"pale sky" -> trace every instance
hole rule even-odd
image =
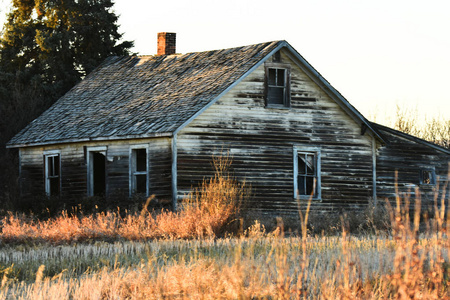
[[[135,41],[134,53],[143,54],[155,54],[157,32],[177,32],[177,53],[183,53],[219,49],[277,40],[286,40],[352,104],[367,117],[377,113],[377,122],[383,122],[383,117],[395,114],[395,104],[417,109],[419,116],[450,118],[450,0],[374,0],[370,1],[358,0],[231,0],[225,1],[201,0],[178,0],[160,1],[138,0],[115,0],[115,11],[119,16],[120,31],[125,33],[124,39]]]

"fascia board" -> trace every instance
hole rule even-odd
[[[47,142],[30,143],[20,144],[7,144],[5,148],[21,148],[39,146],[54,145],[58,144],[79,143],[84,142],[107,141],[115,141],[120,140],[139,139],[154,138],[165,137],[172,137],[174,133],[170,132],[163,132],[161,133],[155,133],[140,135],[117,136],[111,137],[99,137],[91,138],[71,139],[59,140]]]

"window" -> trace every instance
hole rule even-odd
[[[421,171],[420,169],[420,184],[425,185],[435,185],[436,183],[436,181],[435,170],[426,169],[422,169]]]
[[[98,147],[88,147],[87,152],[88,190],[88,196],[105,196],[106,192],[106,153],[107,149],[106,146],[102,146]]]
[[[290,106],[290,70],[288,65],[279,63],[266,63],[266,92],[265,96],[266,100],[266,106],[269,107],[281,108]]]
[[[57,151],[50,151],[44,153],[45,175],[45,189],[46,195],[51,196],[60,196],[60,167],[61,169],[60,162],[60,153]]]
[[[148,171],[147,146],[135,146],[131,148],[130,163],[130,194],[134,194],[136,193],[148,195]]]
[[[300,149],[294,148],[294,198],[307,199],[311,198],[316,199],[320,199],[321,197],[320,166],[320,152],[319,150],[307,148],[308,149]]]

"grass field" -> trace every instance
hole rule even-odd
[[[391,210],[392,218],[391,231],[383,233],[351,236],[344,231],[339,236],[309,236],[305,219],[300,236],[285,237],[279,230],[269,233],[257,222],[245,231],[241,236],[217,238],[214,234],[181,239],[174,236],[134,239],[105,233],[105,214],[84,217],[91,220],[89,230],[103,232],[100,239],[98,233],[91,238],[84,236],[81,242],[75,234],[63,235],[59,241],[44,229],[60,226],[60,232],[70,232],[71,219],[66,215],[43,224],[11,216],[3,221],[7,238],[2,240],[0,255],[1,299],[278,299],[444,299],[450,297],[449,282],[449,241],[446,235],[448,229],[444,218],[444,209],[439,210],[426,232],[420,233],[417,215],[410,218],[406,209],[399,208]],[[145,215],[140,214],[121,219],[111,219],[117,228],[121,228],[121,222],[142,223]],[[30,231],[29,226],[33,226],[37,231]],[[100,224],[97,229],[93,224]],[[12,229],[16,230],[15,238]]]
[[[2,297],[34,299],[42,298],[63,299],[134,299],[178,297],[183,298],[229,299],[270,298],[293,298],[303,295],[313,297],[326,296],[332,297],[345,293],[363,295],[357,286],[375,281],[381,285],[390,281],[384,275],[394,273],[395,243],[391,238],[349,238],[335,237],[307,238],[304,242],[301,238],[261,237],[219,239],[104,243],[56,246],[46,245],[27,247],[6,247],[1,250],[1,266],[11,266],[3,269]],[[367,293],[380,298],[385,294],[374,285]],[[428,245],[429,239],[421,242]]]
[[[444,200],[435,204],[435,214],[425,222],[420,219],[420,202],[416,203],[414,215],[410,216],[408,199],[397,198],[396,207],[386,209],[390,222],[389,229],[349,235],[344,225],[339,234],[331,236],[313,235],[308,220],[309,205],[299,213],[299,234],[286,236],[279,227],[269,233],[258,221],[244,231],[236,231],[232,234],[224,232],[237,217],[246,193],[244,188],[218,168],[218,175],[203,184],[199,189],[191,194],[181,210],[177,212],[163,211],[156,214],[145,209],[138,213],[107,212],[90,215],[71,215],[64,213],[54,219],[38,220],[29,216],[11,214],[1,220],[2,228],[0,235],[0,299],[450,299],[450,241],[447,236],[450,226]]]
[[[3,246],[0,252],[0,262],[2,266],[2,286],[0,292],[1,298],[22,299],[131,299],[166,298],[211,299],[247,299],[256,298],[293,299],[305,297],[313,299],[353,298],[370,299],[404,298],[441,299],[450,295],[448,289],[448,241],[437,235],[424,236],[415,241],[388,236],[378,237],[294,237],[267,236],[254,230],[253,237],[192,240],[168,240],[141,242],[126,241],[111,243],[102,242],[55,246],[47,244],[30,246],[25,245]]]

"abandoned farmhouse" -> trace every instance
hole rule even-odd
[[[434,193],[448,194],[450,151],[426,141],[368,121],[293,48],[285,41],[276,41],[235,48],[186,54],[176,54],[174,33],[159,33],[158,38],[158,56],[110,57],[46,111],[15,136],[7,145],[11,148],[18,148],[20,157],[20,186],[22,196],[41,194],[86,197],[98,195],[113,197],[119,194],[131,196],[135,194],[155,195],[159,203],[175,207],[191,189],[214,172],[211,163],[213,155],[232,155],[232,172],[237,180],[249,183],[252,188],[251,206],[255,209],[268,212],[289,212],[297,209],[297,201],[312,198],[312,205],[325,210],[359,208],[396,194],[395,182],[399,192],[413,194],[419,189],[423,201],[432,201]]]

